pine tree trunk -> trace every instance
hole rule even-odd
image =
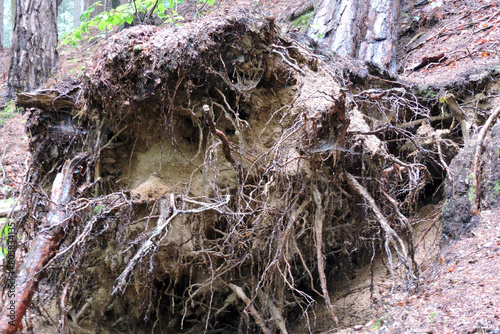
[[[80,25],[80,19],[82,12],[82,4],[81,0],[75,0],[74,3],[73,22],[73,27],[76,27]]]
[[[399,0],[320,0],[314,16],[308,31],[308,35],[319,42],[325,43],[334,54],[351,56],[374,64],[389,71],[393,76],[397,70],[395,57],[396,53],[397,21],[399,13]]]
[[[56,48],[58,43],[57,26],[57,0],[18,0],[16,3],[16,12],[12,45],[12,55],[8,81],[8,95],[12,96],[17,92],[33,90],[37,88],[49,77],[50,73],[56,62],[58,57]]]

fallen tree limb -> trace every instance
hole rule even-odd
[[[43,228],[37,235],[16,279],[12,299],[6,300],[0,319],[0,333],[5,334],[11,334],[16,332],[21,326],[21,321],[26,311],[30,306],[33,295],[36,291],[42,270],[49,259],[53,256],[65,234],[65,230],[69,224],[71,216],[71,210],[66,210],[66,206],[69,202],[75,187],[73,180],[73,175],[80,164],[88,155],[88,153],[80,153],[70,160],[66,161],[61,172],[56,177],[53,184],[52,190],[50,211],[47,218],[47,227]]]
[[[16,100],[17,107],[34,108],[42,109],[47,111],[51,110],[56,111],[64,109],[72,109],[75,105],[78,93],[80,90],[79,86],[67,93],[64,93],[55,89],[51,89],[39,90],[32,92],[18,93]]]
[[[494,119],[496,119],[500,114],[500,106],[498,106],[492,113],[487,120],[483,127],[479,132],[478,139],[476,144],[473,162],[471,173],[473,181],[474,197],[472,205],[471,214],[478,216],[479,206],[479,195],[478,197],[479,189],[478,175],[479,173],[479,159],[481,155],[484,141],[487,131],[491,125]]]

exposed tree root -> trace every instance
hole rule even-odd
[[[376,217],[385,233],[385,249],[387,253],[389,262],[391,266],[391,270],[393,269],[392,252],[390,249],[391,244],[394,248],[398,256],[410,272],[410,276],[414,276],[411,273],[412,268],[404,243],[394,230],[390,226],[385,216],[381,212],[378,206],[373,198],[363,186],[356,180],[354,176],[349,173],[345,173],[346,176],[349,183],[355,191],[361,195],[369,205]]]
[[[321,195],[318,190],[316,185],[314,185],[312,191],[314,200],[317,207],[315,215],[315,222],[314,226],[316,243],[315,247],[316,249],[316,253],[318,269],[322,291],[323,297],[325,301],[327,309],[328,309],[333,322],[338,326],[338,319],[335,314],[333,306],[332,306],[328,290],[328,286],[324,268],[324,261],[322,249],[323,241],[323,222],[325,218],[324,209],[321,203]]]
[[[489,128],[493,122],[500,114],[500,105],[495,109],[494,109],[483,126],[479,133],[475,149],[472,167],[471,172],[473,182],[472,186],[474,190],[474,194],[472,202],[471,213],[474,215],[479,215],[479,160],[482,152],[484,140],[487,132]]]
[[[4,305],[2,314],[0,320],[0,332],[3,334],[10,334],[15,332],[21,327],[21,320],[31,303],[31,299],[37,288],[41,272],[45,265],[54,254],[65,234],[65,230],[70,223],[74,216],[74,212],[67,207],[70,201],[72,194],[75,190],[73,182],[73,175],[82,162],[88,157],[88,153],[80,153],[70,160],[66,161],[61,172],[57,176],[52,188],[51,205],[51,211],[48,216],[47,226],[40,231],[32,245],[20,272],[17,277],[15,284],[16,293],[14,299]]]

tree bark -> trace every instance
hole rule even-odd
[[[308,30],[308,35],[319,42],[325,43],[330,50],[336,54],[354,57],[376,65],[395,75],[397,70],[396,63],[396,53],[397,21],[399,13],[399,0],[320,0],[311,24]]]
[[[81,0],[75,0],[74,3],[73,22],[73,27],[77,27],[81,24],[80,19],[82,12],[82,4]]]
[[[12,55],[8,81],[8,95],[12,96],[16,93],[28,90],[34,90],[40,86],[49,76],[57,60],[58,56],[56,48],[58,43],[57,26],[57,0],[18,0],[16,3],[16,12],[12,45]]]
[[[20,328],[22,318],[27,310],[30,306],[33,295],[37,288],[44,267],[57,250],[67,228],[70,224],[72,218],[71,214],[71,210],[66,210],[66,206],[70,201],[75,185],[73,181],[73,175],[80,164],[88,157],[88,153],[80,153],[70,160],[67,160],[63,167],[61,172],[57,175],[52,188],[50,211],[47,217],[48,226],[41,226],[41,230],[36,237],[24,262],[15,282],[15,292],[14,296],[8,296],[4,305],[0,319],[0,334],[11,334],[16,332]]]

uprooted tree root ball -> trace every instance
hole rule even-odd
[[[24,194],[30,213],[22,219],[26,231],[36,231],[35,220],[59,214],[58,227],[64,235],[58,254],[49,260],[47,282],[62,289],[38,293],[39,300],[51,300],[60,310],[59,327],[82,333],[88,328],[99,328],[101,332],[218,333],[243,332],[286,333],[289,324],[301,317],[312,329],[316,303],[324,304],[334,323],[337,319],[328,294],[345,261],[375,244],[388,254],[390,269],[407,272],[408,289],[415,285],[418,272],[412,260],[412,243],[403,241],[399,235],[411,236],[411,223],[418,199],[433,173],[428,166],[441,170],[450,158],[441,154],[442,145],[451,145],[449,130],[435,131],[430,125],[419,130],[428,132],[423,140],[408,129],[437,119],[405,87],[349,93],[341,88],[345,81],[341,73],[302,46],[283,37],[274,27],[274,19],[243,12],[205,18],[176,28],[136,27],[122,32],[105,41],[87,71],[75,109],[70,111],[65,104],[56,110],[33,110],[30,121],[33,161],[30,183]],[[62,208],[53,204],[39,185],[55,190],[58,183],[69,198]],[[51,229],[55,219],[45,219],[44,228]]]

